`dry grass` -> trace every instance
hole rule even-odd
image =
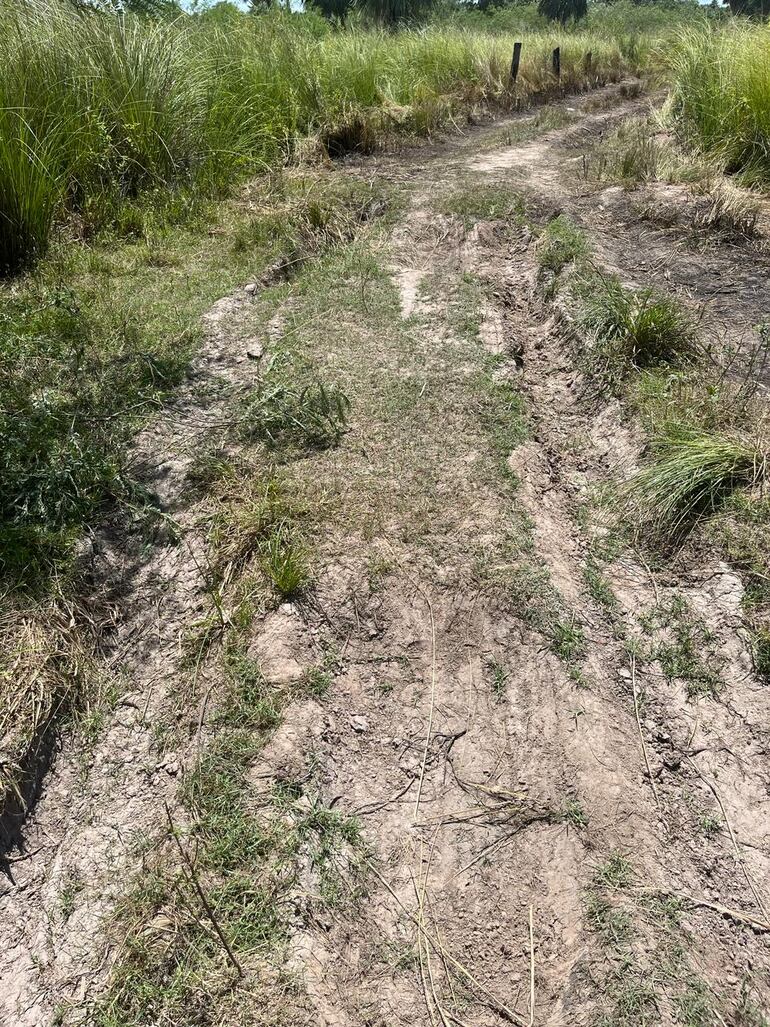
[[[8,608],[0,621],[0,814],[12,808],[26,810],[38,764],[43,760],[52,725],[72,704],[76,696],[82,697],[84,688],[92,673],[87,646],[76,624],[73,610],[61,601],[53,599],[36,606]]]

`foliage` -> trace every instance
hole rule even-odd
[[[392,26],[402,22],[414,21],[425,18],[433,5],[434,0],[356,0],[358,8],[369,18],[382,25]]]
[[[631,480],[627,489],[645,524],[668,535],[669,540],[679,538],[690,530],[699,519],[718,511],[734,489],[760,487],[768,475],[768,453],[759,440],[733,432],[713,432],[674,423],[667,426],[655,443],[655,458]]]
[[[642,368],[685,364],[696,356],[698,350],[696,333],[687,312],[672,299],[657,294],[651,289],[634,292],[624,289],[615,278],[591,277],[583,287],[584,294],[581,323],[593,336],[609,361]]]
[[[554,21],[558,21],[564,26],[570,21],[577,21],[586,17],[588,10],[587,0],[539,0],[538,10],[541,15]]]
[[[297,14],[276,8],[254,18],[219,5],[203,15],[161,19],[78,9],[61,0],[0,6],[0,271],[14,271],[43,254],[57,225],[64,223],[85,239],[105,230],[136,231],[135,220],[126,216],[141,197],[155,196],[158,207],[174,209],[190,196],[220,196],[245,175],[280,165],[304,136],[318,136],[336,153],[373,148],[394,131],[424,133],[448,121],[461,110],[491,101],[509,103],[510,37],[435,25],[416,32],[332,31],[316,12]],[[615,81],[633,65],[611,38],[549,32],[526,38],[517,89],[519,96],[556,90],[545,58],[555,43],[562,47],[562,87],[579,90],[589,82],[583,60],[586,50],[593,52],[593,74]],[[375,15],[383,22],[407,16],[408,8],[386,6]]]
[[[707,28],[690,28],[683,32],[672,53],[671,61],[674,75],[674,84],[670,104],[671,113],[699,147],[722,162],[728,171],[741,172],[749,180],[764,182],[770,181],[770,65],[765,57],[770,43],[770,26],[758,27],[737,21],[718,31]]]

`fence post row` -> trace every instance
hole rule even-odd
[[[514,84],[516,82],[519,70],[522,46],[522,42],[515,42],[514,44],[510,74],[511,80]],[[560,80],[561,74],[560,51],[560,47],[555,47],[552,53],[552,68],[554,76]],[[584,63],[586,74],[590,75],[592,70],[592,51],[589,51],[585,54]]]
[[[522,45],[522,42],[515,42],[514,46],[510,73],[512,82],[515,83],[517,79],[519,69]]]

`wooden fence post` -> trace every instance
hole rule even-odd
[[[522,45],[521,41],[514,44],[510,75],[512,83],[515,83],[517,79],[519,69]]]
[[[553,51],[552,56],[552,63],[553,73],[556,78],[560,80],[560,47],[556,47]]]

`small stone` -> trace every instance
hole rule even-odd
[[[252,296],[255,295],[259,288],[259,284],[255,282],[251,282],[244,286],[244,292],[248,295]]]
[[[166,763],[165,768],[166,773],[172,776],[176,776],[179,772],[179,765],[177,761],[173,761]]]
[[[365,733],[369,728],[368,720],[363,716],[359,715],[355,715],[350,718],[351,727],[358,733]]]

